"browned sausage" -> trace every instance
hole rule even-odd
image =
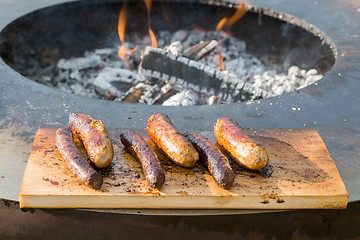
[[[200,160],[204,162],[215,181],[220,187],[225,188],[229,188],[233,184],[235,176],[227,158],[222,154],[220,150],[213,145],[208,139],[200,135],[190,132],[184,134],[187,139],[191,142],[199,154]]]
[[[132,130],[124,130],[120,135],[121,142],[132,155],[141,162],[143,171],[145,175],[147,181],[152,188],[158,188],[162,186],[165,180],[165,174],[163,169],[157,156],[154,151],[139,134]]]
[[[164,151],[170,158],[173,161],[177,164],[184,167],[193,167],[198,160],[199,159],[199,155],[193,146],[189,142],[173,125],[170,119],[164,114],[160,113],[156,113],[151,116],[148,121],[147,126],[147,131],[150,137],[160,149]]]
[[[87,161],[81,154],[74,144],[73,140],[68,128],[59,128],[56,132],[56,145],[59,152],[62,157],[67,165],[69,169],[78,179],[82,183],[86,185],[96,189],[101,187],[103,180],[102,176],[92,167],[90,165]]]
[[[113,146],[111,140],[101,120],[96,120],[86,114],[76,113],[72,113],[69,117],[69,127],[70,131],[78,137],[83,143],[91,162],[95,167],[100,168],[104,168],[110,165],[113,159],[113,153],[114,155]]]
[[[223,117],[218,119],[214,127],[214,132],[218,142],[231,156],[238,164],[248,169],[253,170],[258,170],[266,166],[269,160],[268,155],[264,147],[257,143],[244,132],[239,125],[235,121],[227,117]]]

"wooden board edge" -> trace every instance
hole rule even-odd
[[[326,144],[324,140],[321,136],[319,132],[314,128],[313,128],[320,139],[322,143],[325,147],[325,150],[329,157],[332,161],[332,163],[335,167],[336,173],[334,172],[332,173],[336,174],[339,179],[339,184],[342,186],[339,186],[342,191],[342,193],[337,193],[340,195],[345,199],[346,197],[346,203],[344,209],[346,209],[348,203],[349,195],[349,194],[346,187],[342,177],[336,164]]]
[[[221,209],[280,209],[284,210],[299,209],[346,209],[348,202],[348,196],[343,195],[327,197],[302,196],[300,197],[289,196],[270,198],[266,198],[257,196],[247,197],[225,197],[220,196],[214,197],[188,196],[141,196],[134,194],[134,196],[90,196],[86,195],[80,196],[63,196],[41,195],[37,196],[31,195],[20,195],[20,208],[52,208],[56,209],[61,208],[92,208],[131,209]]]
[[[23,176],[20,190],[19,194],[20,206],[21,204],[21,200],[23,195],[25,182],[27,175],[28,171],[31,166],[29,166],[29,161],[34,153],[35,155],[36,148],[34,144],[36,138],[37,139],[39,137],[44,130],[45,129],[39,128],[38,129],[34,138],[34,139],[31,150],[30,151],[26,165],[26,167]]]

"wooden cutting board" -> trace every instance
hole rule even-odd
[[[251,136],[262,144],[268,150],[270,161],[266,168],[259,171],[250,171],[240,168],[233,161],[231,163],[236,175],[234,185],[227,191],[217,186],[209,173],[199,161],[193,169],[188,169],[177,166],[164,156],[154,145],[144,130],[138,131],[156,150],[166,171],[166,182],[160,190],[150,188],[145,180],[140,163],[127,153],[120,141],[119,135],[122,129],[108,129],[109,133],[114,145],[114,160],[108,168],[100,171],[104,178],[104,183],[100,190],[94,190],[81,184],[68,169],[58,152],[55,145],[55,135],[56,129],[48,128],[40,128],[36,135],[26,168],[20,193],[20,208],[150,208],[185,209],[303,209],[307,208],[342,209],[347,207],[348,194],[337,169],[324,143],[315,129],[250,129],[245,131]],[[216,136],[211,132],[199,132],[214,142]]]

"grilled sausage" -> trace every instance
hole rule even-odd
[[[83,143],[91,162],[95,167],[100,168],[104,168],[110,165],[113,159],[114,152],[112,143],[108,134],[101,120],[96,120],[86,114],[76,113],[72,113],[69,117],[69,127],[70,131],[78,137]]]
[[[131,155],[137,159],[141,162],[142,168],[149,186],[153,188],[158,188],[162,186],[165,180],[165,174],[163,169],[157,156],[154,151],[139,134],[132,130],[126,130],[120,134],[120,138],[122,143],[125,147],[131,154]]]
[[[247,135],[235,121],[227,117],[223,117],[218,119],[214,127],[214,132],[218,142],[230,155],[238,164],[248,169],[253,170],[259,170],[267,165],[269,160],[268,155],[264,147],[257,143]]]
[[[62,157],[67,165],[69,169],[78,179],[82,183],[88,186],[96,189],[101,187],[103,180],[102,176],[92,167],[90,165],[87,161],[81,154],[74,144],[73,140],[68,128],[59,128],[56,132],[56,145],[59,152]]]
[[[170,158],[173,161],[177,164],[184,167],[193,167],[198,160],[199,159],[199,155],[195,149],[183,135],[175,128],[170,120],[167,115],[160,113],[156,113],[151,116],[148,121],[147,126],[147,131],[150,137],[160,149],[164,151]]]
[[[184,134],[187,139],[191,142],[199,154],[200,159],[207,167],[210,173],[214,179],[217,184],[218,185],[223,188],[229,188],[233,184],[235,176],[227,158],[222,154],[220,150],[213,145],[208,139],[198,134],[193,133],[189,132]]]

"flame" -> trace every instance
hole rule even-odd
[[[118,56],[122,58],[124,57],[125,51],[125,44],[124,46],[125,40],[125,31],[126,21],[127,9],[127,5],[125,1],[121,10],[120,10],[118,22],[118,33],[121,44],[121,47],[118,52]]]
[[[125,33],[126,23],[127,9],[127,5],[125,1],[121,10],[120,9],[118,24],[118,33],[121,44],[121,46],[118,52],[118,56],[123,59],[127,67],[130,68],[127,58],[127,57],[135,51],[136,51],[137,47],[137,46],[133,49],[127,49],[125,45]]]
[[[221,69],[221,71],[225,71],[224,60],[224,55],[222,54],[220,54],[220,61],[219,65]]]
[[[158,47],[157,41],[155,35],[150,26],[151,25],[150,22],[150,14],[152,6],[152,1],[150,0],[144,0],[147,10],[148,18],[148,30],[150,38],[152,43],[151,46],[154,47]]]
[[[226,16],[221,19],[218,23],[216,27],[216,31],[219,31],[224,29],[228,35],[232,35],[231,34],[230,30],[233,24],[234,24],[244,16],[247,11],[247,8],[245,3],[241,2],[239,3],[238,3],[236,12],[231,16],[229,17]],[[220,57],[219,62],[219,66],[221,70],[221,71],[225,71],[224,60],[225,55],[222,49],[220,49],[220,54],[219,52]]]
[[[224,27],[224,26],[228,20],[228,18],[227,17],[223,17],[218,23],[216,27],[216,31],[219,31],[223,29]]]
[[[150,27],[149,27],[148,31],[149,29],[149,33],[152,43],[152,45],[150,46],[157,48],[158,46],[157,41],[155,35]]]
[[[223,17],[219,22],[216,27],[216,31],[219,31],[225,28],[229,33],[230,31],[230,29],[234,23],[235,23],[244,16],[247,11],[247,8],[245,3],[239,3],[236,12],[230,17]]]
[[[144,2],[146,5],[147,11],[149,16],[152,6],[152,1],[150,0],[144,0]]]

